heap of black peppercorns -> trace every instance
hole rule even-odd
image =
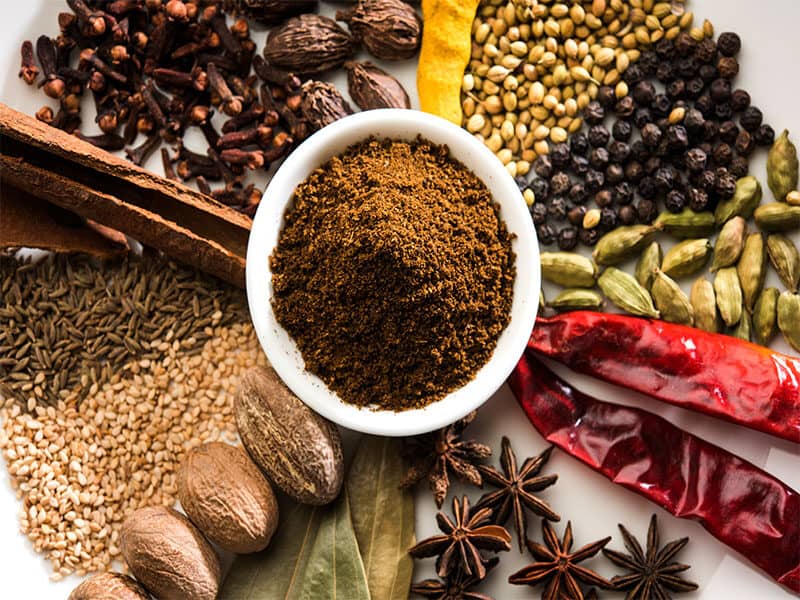
[[[742,45],[737,33],[722,33],[717,40],[695,41],[688,33],[682,32],[673,40],[661,39],[622,75],[630,90],[629,95],[617,100],[614,89],[604,85],[582,115],[589,128],[571,136],[569,142],[553,145],[549,155],[541,156],[533,163],[533,179],[517,178],[521,189],[531,187],[536,199],[530,210],[542,245],[557,243],[562,250],[572,250],[579,242],[592,247],[600,236],[619,225],[653,222],[662,208],[677,213],[688,207],[695,211],[713,210],[718,202],[734,195],[736,180],[748,173],[749,156],[757,146],[770,146],[774,140],[774,129],[764,123],[761,111],[750,104],[750,94],[731,85],[740,68],[735,57]],[[588,228],[582,226],[588,203],[593,200],[601,212],[598,225]],[[660,92],[653,79],[664,89]],[[612,120],[611,130],[605,123]]]

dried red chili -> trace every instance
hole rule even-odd
[[[509,379],[512,390],[534,426],[548,441],[612,480],[658,504],[677,517],[698,521],[713,535],[761,568],[777,581],[796,592],[800,592],[800,496],[785,484],[750,463],[680,429],[658,416],[639,409],[599,401],[577,390],[554,374],[535,357],[533,345],[529,347]]]
[[[714,334],[679,325],[615,314],[578,311],[547,318],[538,319],[529,343],[531,348],[578,371],[643,393],[684,408],[701,412],[795,442],[800,442],[800,360],[729,336]]]

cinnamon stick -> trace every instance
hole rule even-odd
[[[179,260],[243,287],[246,249],[251,222],[249,218],[179,183],[158,176],[64,132],[51,127],[0,103],[0,171],[7,183],[100,224],[122,232]]]

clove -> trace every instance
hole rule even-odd
[[[263,80],[269,83],[281,86],[287,89],[296,89],[300,87],[301,83],[300,79],[294,74],[274,66],[269,63],[261,56],[255,56],[253,59],[253,68],[256,74]]]
[[[265,165],[265,156],[263,152],[259,150],[253,151],[249,151],[236,148],[221,150],[220,155],[221,159],[233,165],[243,165],[252,170],[260,168]]]
[[[229,133],[243,128],[255,122],[260,120],[264,117],[265,113],[264,107],[259,103],[254,103],[249,109],[242,111],[239,115],[229,118],[223,125],[221,129],[222,133]]]
[[[232,148],[240,148],[254,144],[261,146],[269,144],[273,136],[273,129],[264,125],[261,125],[248,129],[239,130],[224,134],[217,142],[217,149],[222,150]]]
[[[208,81],[211,88],[219,97],[221,110],[229,116],[234,116],[242,112],[242,98],[238,96],[234,96],[224,79],[219,72],[215,64],[210,63],[207,68]]]
[[[34,51],[32,42],[29,40],[25,40],[21,47],[21,67],[18,76],[24,80],[28,85],[32,85],[35,81],[39,73],[39,70],[34,61]]]
[[[123,74],[113,69],[98,57],[96,51],[89,48],[81,50],[80,57],[81,64],[87,64],[92,66],[106,77],[114,80],[123,85],[127,83],[127,77]]]
[[[158,147],[161,143],[161,138],[157,135],[152,135],[136,148],[126,148],[125,153],[129,160],[138,166],[141,166]]]
[[[165,148],[161,148],[162,167],[166,178],[174,181],[178,181],[179,179],[173,168],[172,161],[169,155],[169,151]]]
[[[63,79],[57,75],[56,56],[56,49],[52,39],[47,36],[43,35],[37,39],[36,46],[36,51],[45,79],[41,86],[46,95],[52,98],[57,99],[63,96],[66,89],[66,85]]]
[[[91,11],[88,7],[82,0],[67,0],[68,6],[72,9],[81,25],[84,34],[93,37],[100,36],[104,34],[106,30],[107,20],[111,21],[114,18],[100,11]]]
[[[189,73],[167,68],[155,68],[152,72],[153,77],[159,85],[180,88],[192,88],[200,92],[205,91],[208,84],[207,74],[199,66],[194,68]]]
[[[73,132],[73,134],[80,139],[102,149],[109,151],[121,151],[125,146],[124,139],[119,135],[111,133],[107,133],[91,136],[87,136],[78,131]]]

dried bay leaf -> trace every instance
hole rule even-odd
[[[303,600],[370,600],[366,575],[351,519],[348,493],[344,489],[332,508],[325,510],[320,521],[315,541],[308,556],[305,570],[299,583],[300,590],[297,597]]]
[[[289,600],[300,598],[300,589],[315,541],[323,512],[332,512],[329,508],[317,506],[301,505],[281,495],[279,502],[279,525],[268,547],[261,552],[237,557],[233,563],[219,594],[219,600]]]
[[[404,467],[401,455],[401,443],[399,439],[370,436],[363,436],[360,441],[346,480],[347,489],[350,497],[353,525],[366,572],[371,600],[405,600],[408,596],[413,569],[413,561],[406,551],[415,543],[414,502],[411,491],[399,489],[404,473]]]

